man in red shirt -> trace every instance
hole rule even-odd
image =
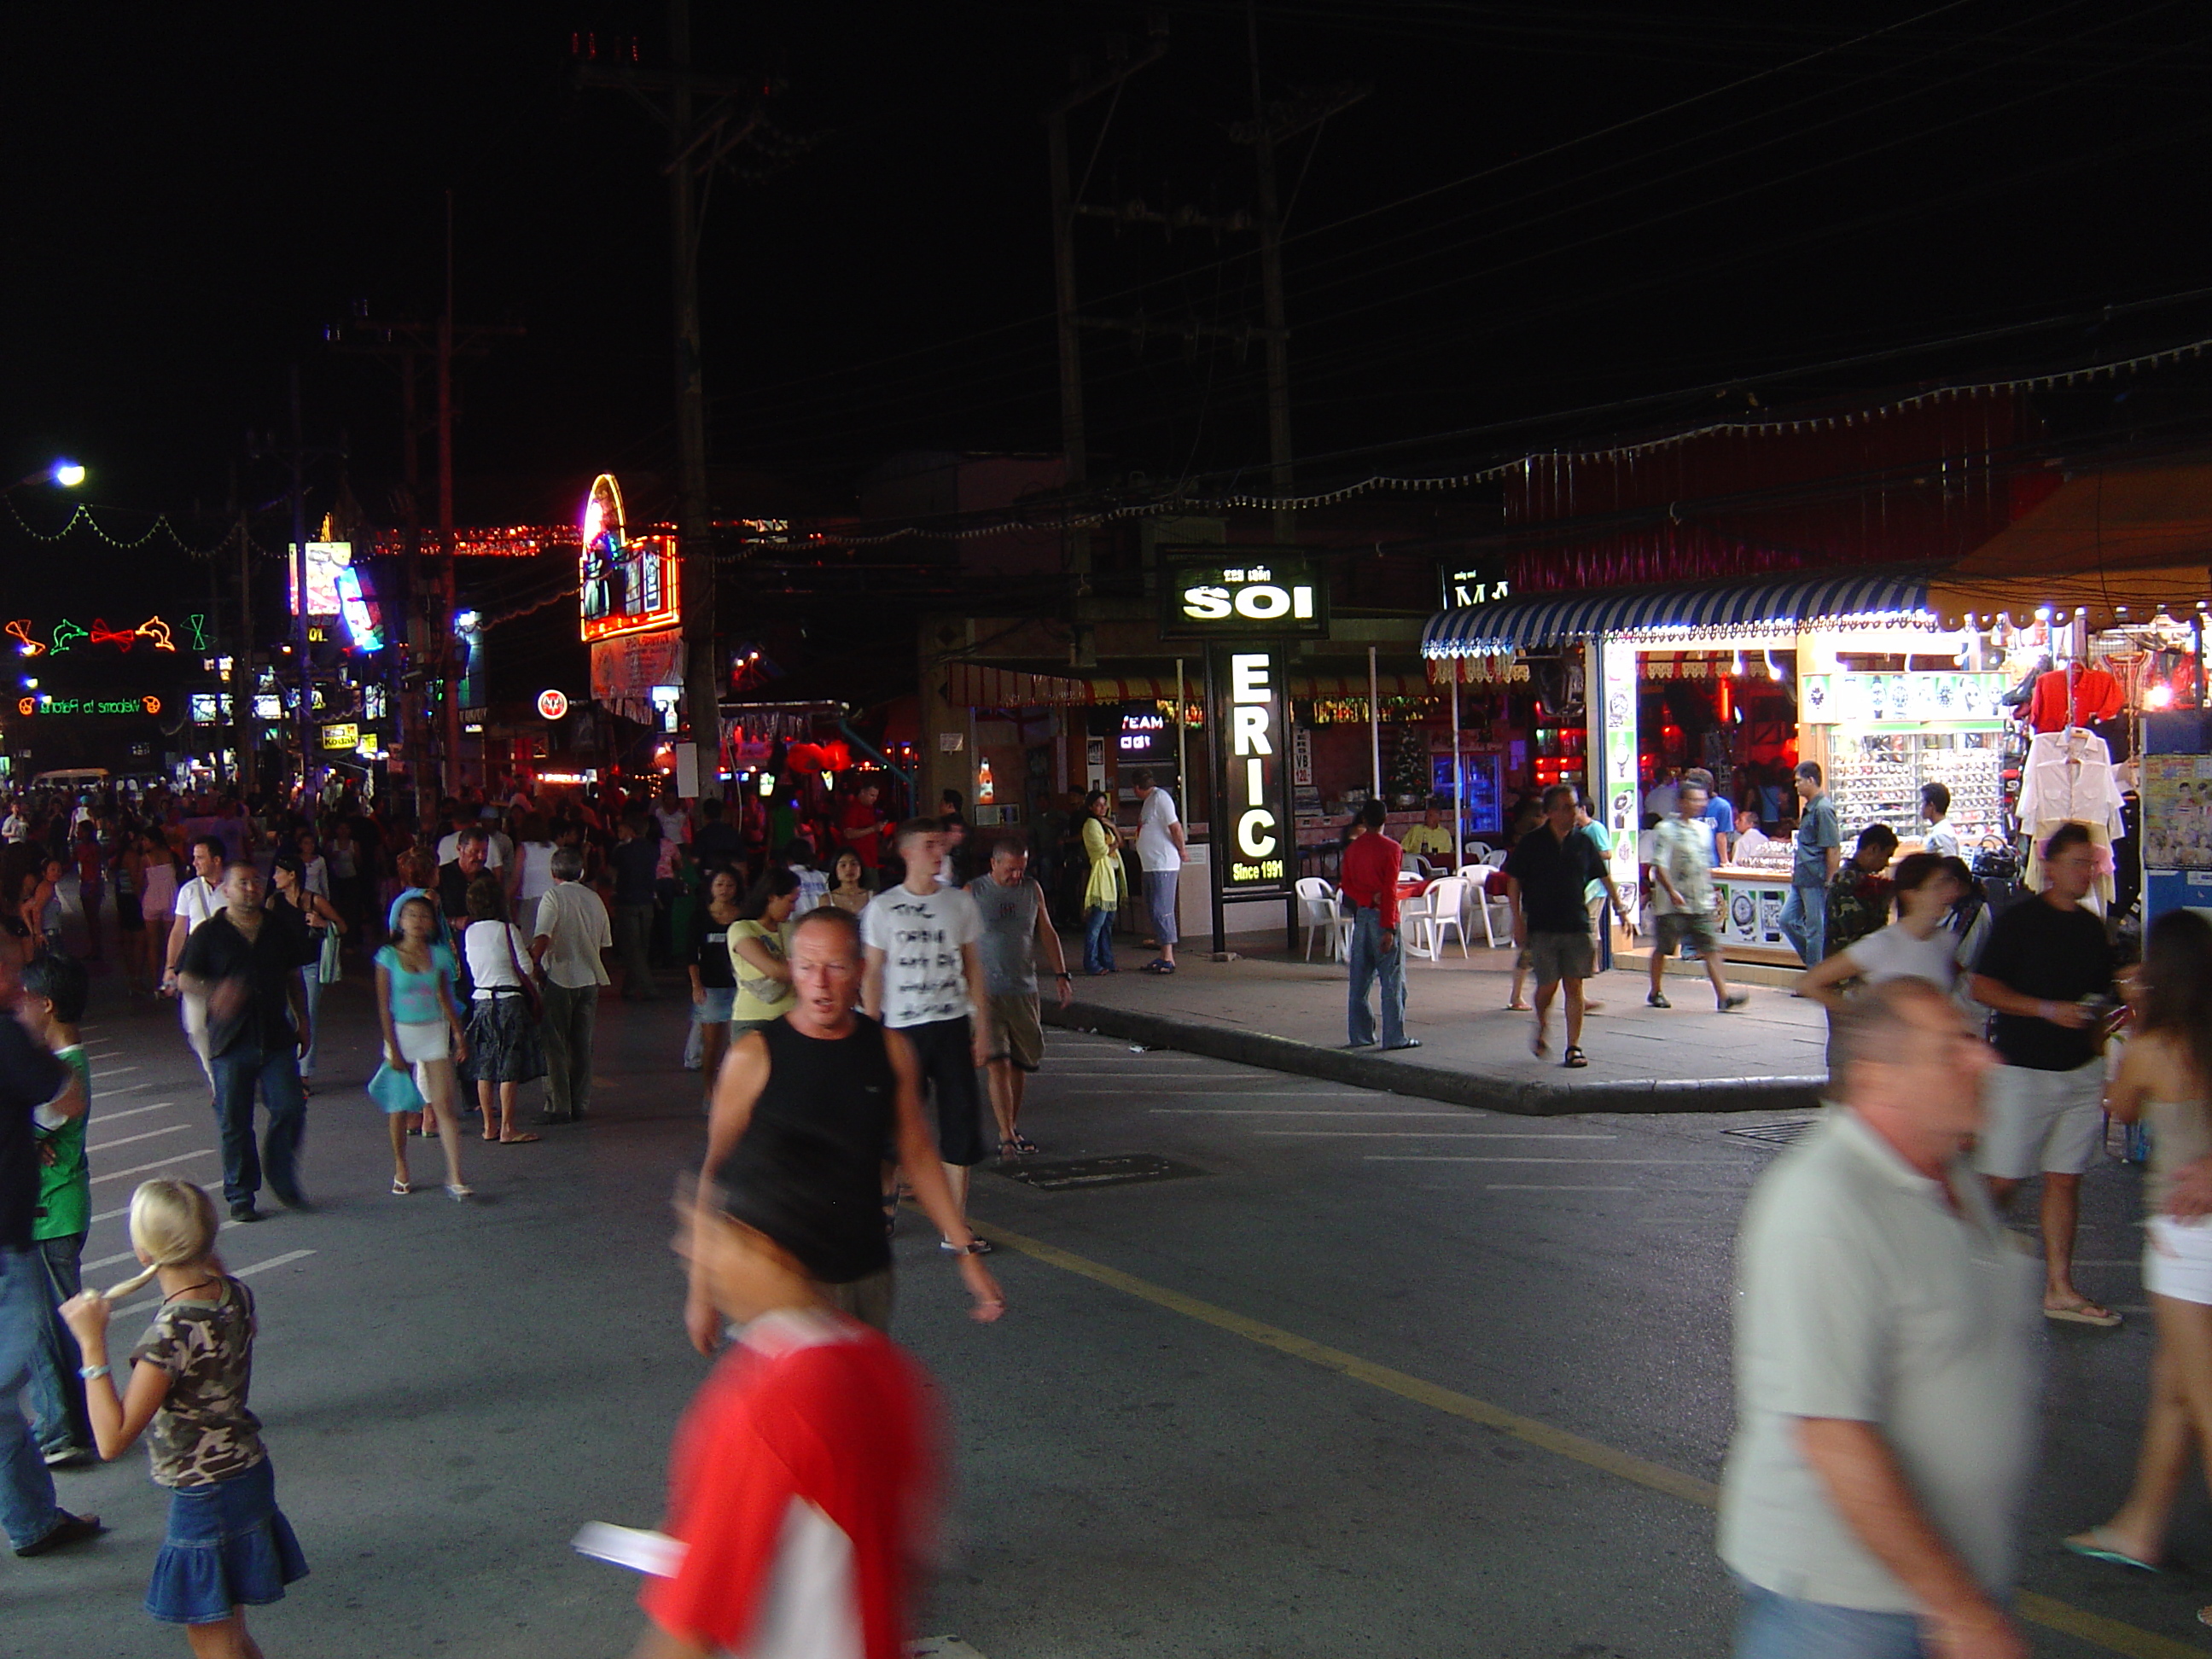
[[[845,803],[839,824],[840,838],[861,862],[866,884],[875,888],[880,865],[883,833],[889,826],[878,805],[879,787],[869,782],[858,787]]]
[[[1354,907],[1353,927],[1349,949],[1348,1048],[1359,1048],[1376,1046],[1375,1018],[1368,1005],[1369,986],[1380,975],[1382,1048],[1387,1051],[1419,1048],[1419,1040],[1406,1036],[1403,1026],[1405,996],[1402,951],[1400,947],[1397,881],[1402,862],[1401,844],[1382,833],[1387,813],[1382,802],[1370,799],[1359,815],[1365,831],[1348,844],[1342,855],[1340,888],[1345,900]]]
[[[804,1261],[831,1219],[802,1182],[730,1194],[728,1212],[703,1206],[684,1237],[720,1311],[743,1327],[739,1338],[696,1397],[676,1439],[667,1529],[680,1554],[670,1576],[650,1581],[640,1601],[653,1625],[634,1651],[635,1659],[704,1659],[718,1654],[811,1654],[836,1659],[904,1659],[915,1568],[930,1554],[935,1500],[933,1414],[921,1370],[883,1335],[830,1310]]]

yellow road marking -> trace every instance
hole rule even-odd
[[[970,1220],[971,1231],[999,1245],[1149,1303],[1430,1408],[1494,1429],[1534,1446],[1624,1480],[1711,1510],[1718,1504],[1718,1486],[1701,1479],[1158,1285],[1007,1229]],[[2022,1619],[2130,1659],[2203,1659],[2204,1649],[2077,1608],[2045,1595],[2021,1591],[2014,1609]]]

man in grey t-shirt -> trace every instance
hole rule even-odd
[[[1841,1107],[1770,1170],[1757,1186],[1738,1237],[1735,1352],[1738,1428],[1723,1471],[1719,1553],[1744,1590],[1736,1659],[1813,1653],[1874,1656],[1924,1652],[1950,1659],[2024,1659],[2027,1650],[2004,1610],[2037,1437],[2037,1271],[2002,1224],[1963,1153],[1982,1125],[1981,1085],[1993,1058],[1948,998],[1931,982],[1906,978],[1869,988],[1839,1022]]]
[[[988,993],[988,1082],[1001,1158],[1032,1152],[1038,1149],[1018,1131],[1027,1075],[1038,1071],[1043,1056],[1036,965],[1040,953],[1052,966],[1060,1005],[1065,1008],[1072,999],[1072,983],[1059,938],[1049,918],[1042,887],[1027,874],[1029,852],[1025,843],[1012,837],[1000,840],[992,849],[988,873],[969,883],[967,890],[975,903],[979,926],[977,942]]]
[[[1808,966],[1816,965],[1824,958],[1827,888],[1841,864],[1841,830],[1836,812],[1825,791],[1822,769],[1816,762],[1801,763],[1795,770],[1795,786],[1801,802],[1801,820],[1796,836],[1790,889],[1779,919],[1781,931]]]

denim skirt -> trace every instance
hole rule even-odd
[[[214,1623],[230,1617],[234,1607],[266,1605],[283,1599],[285,1585],[306,1576],[308,1569],[292,1528],[275,1504],[272,1463],[266,1458],[243,1472],[210,1485],[171,1489],[167,1535],[156,1559],[145,1603],[148,1613],[158,1621],[189,1625]]]
[[[703,1026],[730,1022],[737,993],[735,986],[702,988],[704,1001],[694,1003],[692,1013],[693,1024]]]

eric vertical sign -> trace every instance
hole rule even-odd
[[[1212,665],[1218,706],[1224,717],[1215,723],[1216,773],[1221,809],[1216,820],[1227,832],[1215,836],[1222,896],[1232,900],[1280,896],[1290,891],[1295,872],[1295,840],[1287,799],[1287,764],[1291,746],[1282,655],[1278,649],[1257,644],[1215,653]]]

